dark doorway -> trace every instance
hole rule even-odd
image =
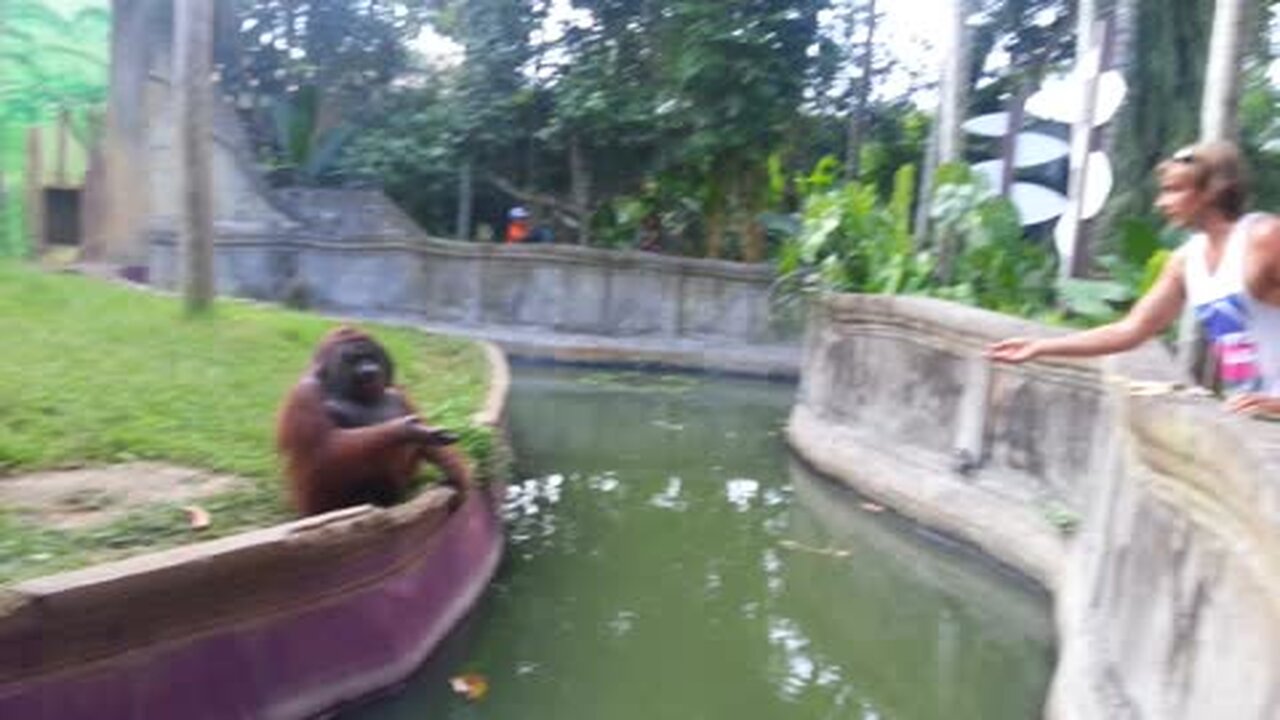
[[[45,189],[46,211],[46,245],[79,246],[81,239],[81,191],[77,189]]]

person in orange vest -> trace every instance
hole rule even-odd
[[[530,231],[529,222],[529,214],[527,210],[519,205],[511,209],[508,214],[508,223],[506,231],[505,240],[506,244],[512,244],[523,243],[528,239]]]

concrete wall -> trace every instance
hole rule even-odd
[[[993,372],[980,353],[988,341],[1034,331],[1032,324],[985,311],[927,298],[843,295],[813,305],[806,335],[799,393],[790,423],[794,447],[826,474],[843,477],[858,469],[855,481],[862,489],[989,552],[1053,588],[1065,557],[1066,538],[1050,519],[1052,515],[1080,511],[1103,459],[1107,427],[1101,422],[1103,394],[1096,363],[1070,362],[1036,367],[1005,367]]]
[[[1061,655],[1046,715],[1054,720],[1227,718],[1253,720],[1280,717],[1280,426],[1227,416],[1212,399],[1150,390],[1177,378],[1167,354],[1153,346],[1103,361],[1054,361],[991,369],[980,358],[981,348],[996,338],[1059,332],[1000,315],[921,298],[837,296],[816,304],[811,314],[799,393],[788,431],[794,449],[820,470],[990,553],[1042,582],[1054,592]],[[1079,530],[1065,534],[1057,520],[1078,517]]]
[[[341,243],[315,235],[272,236],[222,233],[215,254],[219,293],[278,301],[300,287],[313,307],[328,311],[394,316],[428,322],[470,326],[525,328],[557,333],[623,337],[715,339],[733,343],[779,343],[795,337],[795,328],[773,317],[769,308],[770,267],[688,259],[635,252],[619,252],[567,246],[520,246],[484,245],[429,239],[407,229],[399,238],[391,230],[374,237],[349,236]],[[152,282],[163,287],[175,287],[180,277],[176,250],[171,236],[158,236],[152,243],[150,263]],[[387,202],[371,192],[366,199],[372,204]]]
[[[245,131],[231,106],[219,98],[213,104],[213,143],[211,152],[214,216],[222,233],[251,232],[285,232],[302,227],[301,221],[292,217],[279,198],[272,192],[255,165]],[[163,75],[153,72],[148,83],[148,121],[147,174],[151,181],[144,189],[148,192],[146,231],[148,237],[173,233],[177,225],[180,199],[173,183],[178,176],[176,140],[178,127],[173,116],[172,87]]]
[[[1116,431],[1115,456],[1076,542],[1057,605],[1061,652],[1048,714],[1052,720],[1119,718],[1130,720],[1280,719],[1280,427],[1228,415],[1211,401],[1123,394],[1116,400],[1117,413],[1108,419]]]

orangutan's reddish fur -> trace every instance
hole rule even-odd
[[[371,493],[403,498],[423,459],[440,467],[449,483],[464,491],[469,482],[469,472],[461,454],[450,446],[427,446],[406,440],[401,420],[392,420],[364,427],[340,428],[331,420],[324,406],[325,390],[317,374],[335,348],[345,342],[370,338],[366,333],[344,325],[329,332],[318,346],[309,368],[286,396],[278,416],[277,446],[284,459],[289,495],[294,508],[300,515],[312,515],[359,503]],[[400,392],[412,415],[416,410],[404,391],[389,385],[388,390]]]

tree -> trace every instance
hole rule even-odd
[[[1154,193],[1150,175],[1157,162],[1180,145],[1192,142],[1199,136],[1199,107],[1188,99],[1202,97],[1208,47],[1205,28],[1210,26],[1213,9],[1213,0],[1138,0],[1138,19],[1132,39],[1131,63],[1124,68],[1129,92],[1121,111],[1113,122],[1115,189],[1107,210],[1107,218],[1150,217],[1152,223],[1160,222],[1152,217],[1151,202]]]
[[[758,218],[767,198],[767,157],[780,142],[803,97],[805,84],[806,51],[818,40],[817,12],[821,4],[815,0],[749,0],[728,5],[708,0],[686,0],[670,5],[666,31],[673,34],[674,56],[669,64],[676,110],[667,116],[670,123],[687,133],[682,147],[683,165],[699,173],[703,183],[702,205],[708,257],[723,257],[728,222],[738,225],[743,259],[752,263],[765,257],[765,231]]]
[[[959,161],[962,157],[963,135],[961,125],[967,105],[968,88],[971,82],[969,57],[971,40],[966,21],[971,8],[970,0],[953,0],[949,17],[945,59],[941,67],[941,82],[937,118],[924,159],[919,192],[920,201],[915,220],[915,241],[917,246],[922,246],[929,235],[929,207],[932,201],[936,170],[940,166]]]
[[[1237,109],[1239,105],[1242,75],[1240,65],[1243,47],[1244,22],[1252,4],[1246,0],[1216,0],[1201,109],[1200,136],[1201,140],[1224,140],[1236,137],[1238,130]]]
[[[338,173],[340,152],[359,126],[373,118],[393,81],[404,78],[412,69],[406,44],[422,27],[428,11],[419,4],[333,0],[322,2],[279,2],[275,0],[236,0],[233,12],[218,12],[216,58],[223,91],[234,99],[263,160],[278,184],[318,185],[342,181]]]
[[[848,139],[846,152],[845,175],[848,180],[856,179],[859,174],[859,164],[865,127],[867,120],[867,108],[870,103],[873,83],[876,31],[881,18],[877,10],[876,0],[867,0],[865,7],[861,8],[865,30],[865,35],[860,46],[858,59],[859,71],[857,81],[851,89],[851,104],[848,120]],[[848,20],[850,45],[853,45],[852,29],[855,25],[852,7]]]
[[[659,136],[659,127],[653,120],[654,111],[660,109],[660,85],[656,3],[649,0],[577,0],[575,7],[590,14],[590,24],[568,28],[558,48],[541,48],[542,53],[554,49],[562,50],[566,61],[559,63],[546,84],[553,103],[545,138],[566,152],[569,175],[568,202],[557,204],[577,216],[579,243],[590,242],[590,225],[606,164],[594,161],[602,153],[637,156],[640,165],[648,165],[649,153]]]
[[[544,8],[527,0],[465,0],[447,8],[440,20],[442,29],[458,37],[465,50],[465,60],[459,71],[454,99],[456,106],[453,137],[456,147],[458,182],[458,208],[455,235],[461,239],[470,238],[473,207],[474,182],[477,165],[488,178],[493,171],[484,170],[499,163],[503,156],[512,154],[518,129],[512,120],[520,116],[519,105],[524,99],[525,80],[522,71],[533,57],[528,37]]]

